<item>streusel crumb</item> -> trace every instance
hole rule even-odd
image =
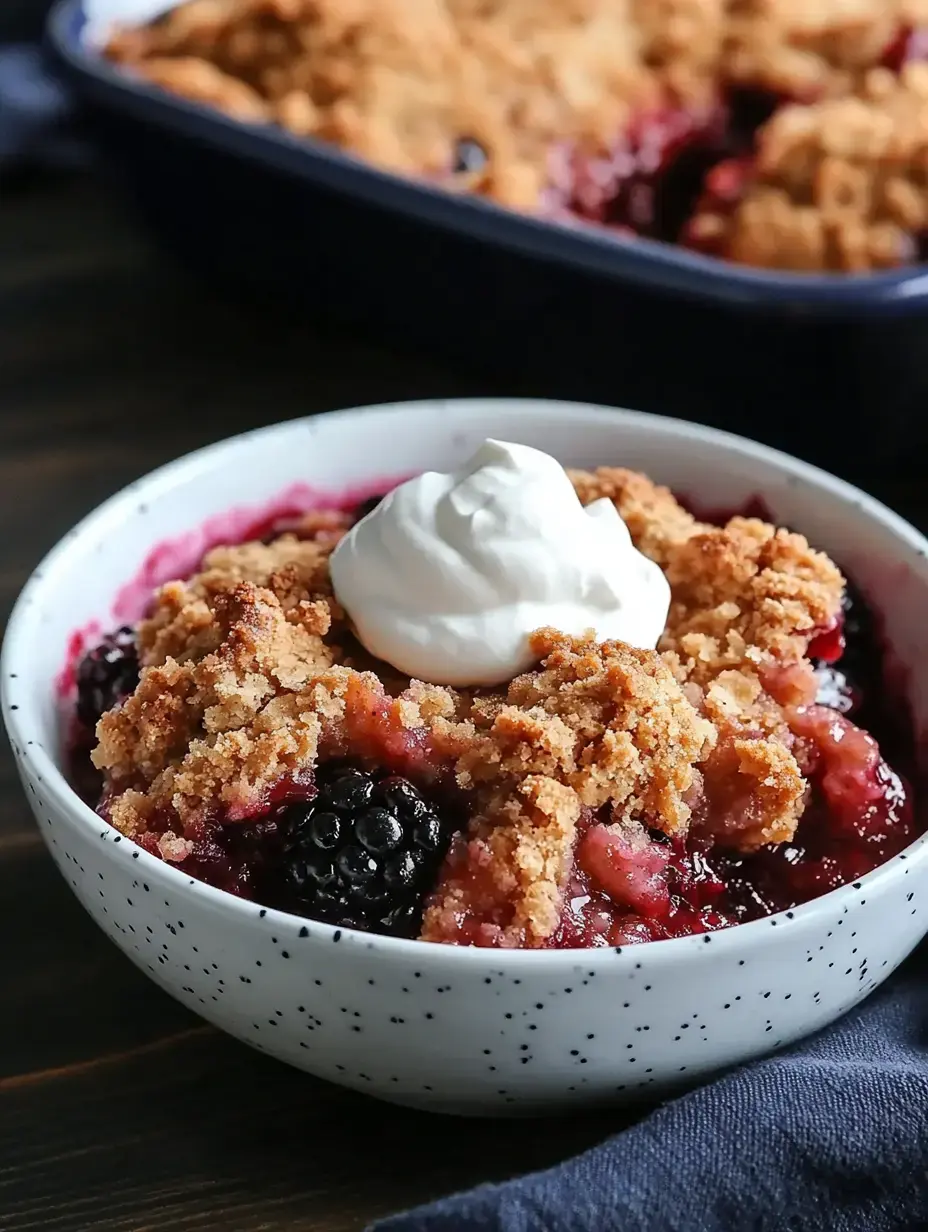
[[[663,567],[673,587],[670,616],[658,653],[541,630],[531,640],[539,665],[499,690],[453,690],[406,679],[363,654],[332,591],[327,562],[348,521],[342,515],[307,526],[315,540],[285,535],[271,542],[215,549],[192,579],[163,586],[138,634],[142,673],[135,693],[101,718],[93,761],[106,777],[106,815],[127,835],[155,834],[164,859],[183,860],[206,821],[259,818],[285,784],[307,784],[316,761],[350,755],[428,781],[453,781],[470,802],[472,822],[454,844],[425,913],[423,933],[428,939],[540,946],[557,926],[560,897],[572,866],[579,819],[605,808],[610,824],[677,835],[694,826],[722,836],[726,845],[746,849],[792,836],[808,788],[793,753],[787,711],[815,695],[807,651],[811,638],[835,624],[844,584],[836,568],[801,538],[753,519],[735,518],[722,528],[699,522],[666,491],[635,472],[606,469],[571,475],[581,500],[613,499],[639,547]]]
[[[789,106],[778,111],[758,133],[756,158],[749,167],[716,170],[716,182],[729,176],[733,184],[715,192],[710,174],[707,197],[688,229],[688,242],[743,264],[792,270],[857,272],[895,268],[917,260],[922,237],[928,227],[928,63],[907,64],[898,77],[884,69],[868,72],[857,95],[823,101],[813,106]]]
[[[702,523],[685,511],[670,493],[639,474],[606,467],[592,474],[574,473],[572,478],[584,504],[606,495],[626,520],[637,548],[660,564],[672,586],[672,602],[660,648],[663,658],[696,706],[714,725],[718,740],[702,766],[705,793],[696,822],[744,850],[792,837],[804,804],[806,784],[792,750],[793,739],[780,706],[814,699],[815,679],[806,655],[812,637],[832,627],[839,616],[844,579],[828,557],[811,549],[803,536],[779,530],[760,520],[734,517],[723,528]]]
[[[718,671],[744,665],[754,668],[765,661],[802,659],[812,637],[833,625],[839,613],[845,579],[827,556],[810,548],[805,538],[756,519],[737,516],[721,527],[701,522],[681,506],[669,490],[653,483],[644,475],[618,468],[601,468],[594,472],[569,472],[583,504],[605,497],[611,499],[623,518],[638,549],[661,566],[671,584],[673,598],[661,649],[676,656],[682,663],[683,678],[704,683]]]
[[[656,484],[642,474],[622,468],[601,468],[592,473],[579,470],[568,470],[569,475],[581,502],[587,505],[598,499],[607,498],[613,502],[624,520],[638,549],[665,569],[672,545],[685,541],[697,525],[695,518],[681,506],[668,488]]]
[[[928,14],[926,0],[729,0],[723,64],[726,77],[740,85],[761,89],[791,100],[808,101],[851,91],[865,71],[880,65],[903,29],[924,24]]]
[[[475,816],[466,832],[454,839],[440,882],[426,904],[421,935],[423,940],[510,948],[537,947],[553,934],[558,922],[561,893],[571,866],[580,806],[575,792],[546,777],[527,776],[513,794],[491,801],[487,813]]]
[[[548,159],[558,142],[605,150],[624,132],[633,111],[658,107],[667,90],[700,108],[714,99],[724,28],[724,0],[544,0],[352,0],[192,0],[145,29],[117,31],[106,52],[113,59],[164,88],[220,108],[244,120],[273,120],[299,136],[314,136],[336,144],[386,168],[488,195],[520,209],[537,206],[548,177]],[[462,141],[480,156],[475,160],[461,157]]]
[[[595,810],[608,803],[617,819],[634,816],[669,834],[686,828],[691,811],[684,798],[694,785],[694,766],[704,760],[716,737],[711,724],[697,715],[671,671],[656,652],[635,649],[624,644],[571,638],[548,628],[532,636],[532,648],[541,663],[538,669],[515,678],[504,695],[476,695],[469,711],[467,747],[456,763],[461,786],[520,779],[528,771],[569,785],[582,805]]]
[[[142,28],[116,28],[104,51],[109,58],[152,84],[249,124],[278,125],[296,136],[326,141],[387,170],[569,223],[595,223],[752,266],[803,271],[864,271],[913,264],[922,259],[928,207],[920,166],[925,140],[918,61],[925,61],[928,0],[350,0],[189,0]]]
[[[503,695],[477,695],[472,699],[468,719],[440,730],[439,742],[457,755],[455,766],[459,784],[490,800],[452,851],[444,875],[426,910],[423,936],[428,939],[519,946],[536,945],[551,935],[557,923],[559,899],[570,865],[581,808],[598,809],[608,804],[613,822],[635,817],[671,835],[686,828],[690,818],[689,796],[701,796],[701,776],[696,768],[714,744],[715,728],[697,713],[658,654],[613,642],[599,644],[544,629],[531,640],[541,667],[515,679]]]
[[[182,96],[195,103],[220,109],[233,119],[244,123],[265,124],[272,121],[273,113],[267,102],[248,84],[206,60],[191,56],[157,56],[145,59],[144,76],[148,82],[165,90]]]

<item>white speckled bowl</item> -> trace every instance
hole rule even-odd
[[[93,621],[112,626],[114,598],[153,547],[244,501],[260,505],[297,481],[339,493],[378,478],[458,465],[487,434],[535,445],[574,465],[629,464],[713,506],[734,506],[760,494],[780,521],[800,528],[880,598],[888,640],[906,668],[919,731],[928,720],[928,542],[879,503],[823,473],[742,439],[670,420],[573,404],[487,400],[407,404],[339,413],[273,427],[224,442],[163,468],[112,498],[67,535],[29,579],[9,623],[2,658],[2,708],[23,783],[50,852],[85,908],[125,953],[168,992],[218,1026],[258,1048],[324,1078],[401,1103],[460,1113],[530,1113],[648,1095],[789,1043],[825,1025],[867,995],[904,959],[928,929],[928,838],[861,880],[789,913],[719,933],[614,950],[538,952],[462,949],[366,936],[262,909],[192,881],[121,838],[79,800],[63,777],[55,685],[75,629]]]

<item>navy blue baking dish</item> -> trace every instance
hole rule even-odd
[[[884,427],[867,449],[895,447],[894,422],[921,425],[928,378],[920,361],[928,329],[928,267],[859,276],[811,276],[749,269],[652,241],[628,239],[591,227],[567,228],[383,172],[322,143],[297,139],[278,129],[247,126],[133,80],[81,43],[83,17],[79,0],[62,0],[49,16],[48,39],[54,59],[89,113],[92,134],[148,224],[184,262],[230,290],[304,310],[331,321],[373,329],[380,337],[457,357],[511,388],[631,404],[731,426],[779,445],[834,462],[834,413],[845,421],[878,398]]]

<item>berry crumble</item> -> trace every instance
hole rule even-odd
[[[694,517],[668,490],[627,469],[567,472],[585,512],[602,502],[618,513],[635,547],[669,583],[669,610],[656,650],[541,627],[530,638],[531,666],[496,687],[453,687],[413,680],[366,650],[333,587],[332,557],[371,507],[310,514],[263,539],[213,548],[192,576],[159,587],[142,622],[109,635],[78,664],[72,719],[73,781],[100,815],[143,848],[213,886],[251,900],[338,925],[440,943],[529,948],[621,945],[715,930],[788,908],[863,875],[909,844],[917,834],[907,773],[911,749],[883,710],[879,640],[866,604],[829,559],[796,534],[752,516],[734,515],[718,525]]]
[[[928,0],[415,0],[189,0],[146,26],[111,30],[103,51],[112,61],[161,88],[216,109],[243,123],[279,125],[297,137],[328,141],[387,170],[564,222],[585,223],[680,245],[737,263],[783,270],[857,272],[906,266],[922,259],[928,216],[928,64]]]

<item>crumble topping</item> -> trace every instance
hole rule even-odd
[[[190,0],[143,28],[117,29],[105,49],[109,58],[158,87],[222,111],[239,122],[278,125],[298,137],[318,137],[388,170],[563,220],[582,218],[758,267],[855,272],[917,262],[928,213],[920,161],[927,134],[919,81],[906,62],[925,58],[928,0],[417,0],[412,18],[405,0]]]
[[[864,72],[880,64],[903,29],[924,24],[928,11],[925,0],[729,0],[722,67],[728,79],[740,85],[767,90],[783,98],[808,101],[853,90]]]
[[[440,882],[427,902],[420,939],[448,943],[460,942],[507,947],[537,947],[553,934],[558,924],[561,893],[571,867],[580,808],[578,796],[564,785],[544,776],[527,775],[513,794],[491,800],[486,812],[476,814],[466,832],[454,839]]]
[[[530,639],[541,668],[517,677],[503,695],[479,694],[472,699],[467,722],[461,725],[466,746],[457,763],[458,778],[465,786],[519,779],[528,768],[570,786],[582,805],[595,810],[608,803],[616,819],[638,817],[670,835],[686,827],[691,811],[684,798],[694,783],[694,766],[702,761],[715,740],[711,724],[699,716],[659,654],[616,643],[572,638],[547,628]]]
[[[223,71],[210,61],[189,55],[172,57],[158,55],[145,59],[143,76],[152,84],[202,105],[217,108],[233,119],[245,123],[269,123],[273,118],[272,110],[258,92],[245,82]]]
[[[679,504],[671,492],[638,473],[619,468],[601,468],[594,472],[569,471],[580,500],[586,505],[605,496],[614,502],[638,549],[661,566],[672,587],[672,603],[660,649],[680,664],[681,678],[703,684],[719,671],[748,663],[752,672],[767,657],[783,661],[803,658],[811,637],[835,622],[845,581],[828,557],[810,548],[806,539],[755,518],[733,517],[722,527],[700,521]]]
[[[552,936],[582,817],[606,808],[607,823],[631,834],[645,825],[673,836],[695,826],[742,850],[792,837],[808,787],[794,752],[790,715],[816,692],[807,650],[813,636],[835,625],[844,582],[834,565],[799,536],[744,517],[719,528],[697,520],[665,489],[630,471],[610,468],[570,474],[584,504],[605,495],[615,503],[639,549],[662,566],[671,583],[673,604],[657,653],[540,630],[532,638],[539,665],[499,690],[455,690],[408,680],[363,653],[332,593],[327,561],[350,520],[346,515],[314,515],[300,528],[309,540],[291,536],[210,551],[197,576],[163,586],[138,634],[142,674],[136,692],[100,720],[93,762],[106,776],[105,814],[128,836],[155,833],[165,859],[182,860],[205,821],[253,819],[267,809],[282,785],[305,783],[315,763],[347,754],[374,764],[383,757],[421,781],[451,779],[472,801],[472,821],[455,843],[424,915],[423,937],[456,941],[465,925],[498,945],[539,945]]]
[[[503,695],[479,694],[471,699],[466,720],[442,728],[441,735],[458,754],[455,766],[459,783],[489,801],[451,851],[444,876],[425,912],[422,936],[428,940],[472,940],[475,920],[483,943],[511,946],[537,945],[550,935],[557,925],[561,891],[570,869],[580,811],[608,806],[612,823],[644,822],[671,835],[686,828],[691,814],[689,799],[698,797],[702,779],[696,767],[714,743],[715,729],[693,708],[660,655],[615,642],[597,643],[543,629],[531,639],[541,667],[516,678]]]
[[[641,37],[641,53],[644,64],[655,71],[662,85],[668,88],[672,97],[703,104],[716,94],[719,63],[726,29],[728,0],[631,0],[630,17]]]
[[[885,69],[869,71],[855,96],[821,101],[813,106],[785,106],[758,133],[756,157],[752,165],[732,169],[713,200],[711,175],[708,199],[690,225],[690,243],[717,251],[736,262],[769,268],[855,272],[899,267],[919,258],[919,242],[928,225],[928,190],[925,173],[928,157],[928,64],[906,64],[898,77]]]
[[[702,9],[691,0],[668,5],[681,13],[669,36],[635,25],[628,0],[422,0],[411,10],[405,0],[294,0],[193,0],[147,28],[117,32],[106,49],[110,57],[161,86],[250,120],[274,120],[300,137],[311,135],[333,142],[390,170],[428,177],[449,177],[455,172],[461,140],[474,142],[483,154],[480,167],[458,166],[459,185],[519,207],[534,207],[546,178],[545,164],[553,142],[574,139],[609,141],[624,127],[631,106],[652,103],[657,96],[656,77],[643,62],[646,52],[658,65],[687,54],[685,31],[701,24],[686,21],[685,11]]]
[[[625,519],[637,548],[660,564],[671,584],[672,598],[666,629],[657,649],[694,704],[713,724],[718,738],[703,762],[704,797],[695,824],[745,850],[792,837],[805,801],[806,783],[792,750],[793,740],[781,706],[812,701],[817,690],[812,666],[805,657],[812,637],[835,624],[845,581],[827,556],[811,549],[803,536],[778,529],[758,519],[735,517],[722,527],[700,522],[680,506],[672,494],[639,474],[605,467],[592,474],[572,475],[583,503],[608,495]]]

